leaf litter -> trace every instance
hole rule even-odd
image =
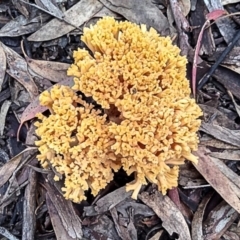
[[[0,10],[0,36],[6,37],[1,39],[0,50],[0,57],[2,64],[0,68],[0,102],[2,110],[0,116],[0,162],[0,224],[4,224],[2,229],[9,238],[32,239],[36,236],[46,239],[53,237],[60,239],[154,239],[152,240],[173,238],[184,239],[217,239],[234,235],[240,237],[240,232],[236,230],[240,212],[240,186],[239,181],[240,137],[239,113],[240,95],[239,72],[237,68],[240,64],[238,56],[238,41],[222,62],[223,66],[218,66],[214,73],[208,72],[213,61],[217,61],[223,51],[228,50],[237,28],[238,20],[235,16],[221,18],[227,11],[230,15],[237,9],[235,4],[229,6],[229,1],[219,1],[208,0],[199,2],[194,6],[193,1],[186,0],[182,1],[128,1],[110,0],[52,1],[38,0],[33,4],[27,1],[3,3],[4,15],[8,14],[8,9],[18,9],[18,14],[4,19]],[[186,54],[192,67],[192,81],[193,93],[204,113],[199,133],[200,141],[199,149],[195,153],[199,158],[199,163],[195,165],[187,164],[181,168],[178,187],[169,191],[166,197],[157,191],[155,186],[144,186],[137,201],[130,198],[131,192],[126,193],[124,185],[126,177],[121,172],[116,174],[116,178],[95,198],[90,197],[80,204],[73,204],[62,197],[61,182],[53,182],[53,169],[42,171],[35,156],[37,151],[33,144],[36,139],[32,122],[37,113],[47,110],[39,104],[39,93],[45,89],[50,90],[54,84],[73,86],[73,79],[67,76],[66,72],[72,61],[72,52],[79,47],[84,47],[79,39],[85,24],[89,25],[104,15],[108,15],[153,27],[162,35],[172,34],[173,41],[181,47],[182,54]],[[201,52],[201,38],[205,47],[211,41],[205,42],[204,35],[205,24],[198,25],[199,31],[192,31],[193,37],[186,33],[191,30],[189,19],[194,22],[203,15],[207,20],[216,20],[215,25],[209,23],[207,33],[216,48],[208,45],[209,51]],[[13,224],[22,226],[19,234],[13,231],[6,219],[1,223],[4,211],[8,213]],[[11,158],[3,157],[14,149],[21,150],[20,144],[30,146]],[[24,210],[19,212],[22,222],[17,221],[15,211],[22,202]],[[30,105],[21,95],[24,89],[30,97]],[[12,123],[13,116],[20,116],[20,126]],[[204,83],[200,91],[196,91],[204,77],[208,77],[208,82]],[[21,126],[28,121],[28,130]],[[23,40],[28,43],[23,48]],[[204,11],[197,11],[200,6]],[[17,128],[19,133],[13,135]],[[19,84],[13,84],[16,80]],[[190,47],[189,42],[193,43]]]

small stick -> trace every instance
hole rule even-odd
[[[235,35],[233,39],[225,49],[220,56],[216,62],[212,66],[207,74],[203,77],[201,81],[198,85],[198,90],[202,88],[204,84],[205,84],[215,71],[217,68],[225,58],[230,51],[232,50],[236,43],[240,38],[240,31],[238,31]]]

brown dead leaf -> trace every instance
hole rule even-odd
[[[183,216],[179,210],[175,205],[170,199],[168,196],[163,196],[159,191],[155,190],[154,191],[151,195],[150,193],[144,192],[139,195],[139,199],[145,203],[148,206],[153,209],[153,210],[162,221],[162,225],[167,231],[171,236],[173,233],[177,233],[179,235],[178,239],[181,240],[191,240],[190,233],[186,222]]]
[[[233,223],[229,228],[228,231],[225,232],[223,236],[225,238],[223,239],[230,240],[239,240],[240,238],[240,234],[239,221],[237,225],[237,223]]]
[[[151,240],[157,240],[161,239],[161,237],[164,232],[165,231],[161,230],[159,231],[150,238],[148,239]]]
[[[205,134],[204,133],[203,137],[201,137],[200,145],[208,147],[212,147],[223,150],[225,149],[234,150],[238,150],[239,148],[238,146],[234,146],[221,141],[221,140],[216,139],[209,135]]]
[[[44,23],[50,18],[49,15],[45,14],[41,14],[41,15],[31,19],[25,17],[21,15],[12,20],[3,26],[0,30],[0,36],[3,37],[14,37],[21,36],[27,34],[29,34],[38,30],[42,25]]]
[[[135,23],[140,24],[145,24],[148,26],[152,27],[157,30],[160,34],[164,36],[169,35],[169,24],[167,19],[164,15],[152,1],[144,0],[139,1],[139,0],[100,0],[101,3],[111,10],[118,13],[123,16],[128,20]]]
[[[6,163],[0,168],[0,187],[4,185],[9,179],[15,170],[18,166],[20,162],[25,160],[26,156],[29,156],[29,151],[35,150],[35,148],[28,148],[26,149],[14,157]]]
[[[55,232],[57,239],[82,239],[83,235],[81,221],[79,217],[76,214],[73,207],[73,203],[71,201],[67,201],[58,191],[54,186],[47,183],[43,184],[47,190],[46,198],[47,202],[48,209]]]
[[[215,124],[215,125],[219,125],[223,127],[228,128],[232,130],[234,130],[239,129],[239,125],[235,123],[236,122],[230,119],[223,113],[214,107],[209,106],[204,104],[199,104],[199,105],[203,112],[204,116],[204,118],[205,122],[209,122]]]
[[[234,150],[230,149],[232,150],[225,150],[222,152],[211,152],[210,155],[212,157],[218,158],[226,160],[229,160],[240,161],[240,150]]]
[[[19,133],[24,122],[28,121],[34,118],[36,118],[35,117],[37,113],[41,113],[47,110],[47,108],[43,106],[41,106],[39,100],[39,96],[38,96],[29,104],[22,114],[20,122],[20,126],[19,126],[17,134],[17,138],[19,137]],[[59,82],[60,85],[64,85],[67,86],[72,87],[74,84],[73,80],[69,79]],[[54,85],[47,89],[48,90],[50,90]]]
[[[5,121],[6,119],[7,113],[11,104],[11,101],[5,100],[1,107],[0,116],[0,136],[4,135],[3,134],[4,129],[5,125]]]
[[[130,198],[131,199],[125,199],[127,200],[123,201],[117,205],[116,206],[116,210],[121,213],[123,217],[127,217],[128,216],[127,211],[127,209],[132,208],[134,209],[134,214],[137,215],[141,215],[145,217],[149,217],[155,215],[155,214],[152,210],[152,209],[145,205],[140,203],[137,203],[134,199]]]
[[[240,238],[239,237],[240,235],[235,234],[237,233],[231,232],[227,230],[223,235],[224,240],[239,240]]]
[[[29,17],[30,12],[29,12],[30,10],[28,6],[24,3],[18,0],[12,0],[12,2],[16,9],[27,18]]]
[[[53,228],[55,232],[57,239],[62,240],[67,239],[72,240],[76,239],[69,236],[67,231],[64,227],[62,223],[61,219],[55,206],[51,200],[48,193],[47,195],[46,193],[46,202],[51,221],[53,226]]]
[[[180,0],[179,3],[181,9],[184,16],[187,16],[189,13],[191,8],[191,4],[190,0]]]
[[[239,64],[240,60],[239,62],[240,47],[238,46],[234,46],[233,48],[227,55],[223,60],[221,63],[221,67],[229,69],[239,74],[240,73]],[[219,58],[222,54],[225,49],[225,47],[218,47],[215,52],[214,52],[212,56],[209,57],[209,61],[213,62],[218,60]]]
[[[63,12],[59,9],[56,3],[51,1],[52,0],[35,0],[36,4],[42,8],[46,9],[49,12],[54,16],[58,18],[63,18],[64,16]]]
[[[234,146],[240,146],[240,130],[231,130],[227,128],[212,124],[202,122],[200,129],[202,131],[216,138],[217,139],[230,144]]]
[[[231,92],[232,91],[227,90],[229,91],[227,91],[233,102],[236,110],[238,114],[239,117],[240,115],[240,107],[236,102]]]
[[[239,74],[229,69],[219,66],[215,71],[213,75],[217,80],[219,82],[224,85],[224,87],[230,91],[231,91],[231,93],[239,99],[240,99],[240,87]]]
[[[117,13],[112,11],[104,6],[101,10],[94,15],[94,18],[101,18],[105,16],[115,17],[113,18],[117,19],[122,19],[122,16],[118,14]],[[89,25],[89,22],[91,22],[92,18],[87,24]]]
[[[239,0],[221,0],[222,5],[232,4],[235,3],[239,3]]]
[[[82,0],[78,2],[75,5],[65,12],[65,19],[70,22],[74,25],[76,26],[80,26],[90,19],[91,18],[98,12],[103,8],[103,6],[99,1],[95,0]],[[46,41],[54,39],[64,35],[75,29],[75,27],[65,22],[58,19],[53,19],[45,25],[40,29],[28,37],[29,42],[30,41]]]
[[[212,192],[210,193],[204,197],[200,204],[199,204],[198,208],[193,217],[192,224],[192,240],[203,240],[203,228],[202,230],[203,219],[206,207],[211,198],[213,194]]]
[[[229,44],[232,40],[237,32],[237,30],[234,26],[234,24],[231,18],[222,18],[224,19],[219,19],[219,20],[215,22],[220,32],[227,44]],[[204,2],[209,12],[209,13],[217,11],[224,11],[224,9],[220,0],[204,0]]]
[[[70,81],[74,78],[72,77],[67,76],[67,70],[70,66],[70,64],[58,62],[50,61],[37,60],[29,58],[26,54],[24,50],[23,44],[23,40],[21,43],[21,47],[24,54],[25,59],[30,69],[34,72],[40,76],[54,82],[60,82],[65,80],[67,81],[69,80]]]
[[[208,154],[207,148],[203,147],[199,147],[198,151],[194,152],[199,158],[198,164],[194,164],[195,168],[199,171],[209,184],[221,195],[223,199],[237,211],[240,213],[240,201],[238,197],[240,191],[240,189],[234,184],[223,174],[219,168]]]
[[[240,199],[240,176],[230,169],[229,167],[225,165],[223,161],[213,157],[211,157],[212,162],[216,165],[217,165],[219,170],[233,183],[239,188],[238,194],[236,193],[239,197]]]
[[[0,45],[0,63],[1,61],[0,68],[0,93],[2,90],[2,85],[4,80],[6,69],[6,56],[3,48],[1,44]]]
[[[35,83],[32,78],[28,72],[27,68],[27,64],[25,60],[18,54],[10,48],[1,43],[2,46],[5,52],[9,70],[7,70],[7,73],[15,79],[24,86],[30,95],[30,96],[33,100],[38,94],[38,89]]]
[[[120,239],[129,240],[137,240],[137,232],[133,223],[134,221],[134,214],[132,214],[131,209],[130,207],[130,213],[128,217],[126,222],[121,223],[120,218],[118,215],[117,211],[115,207],[114,207],[110,209],[110,212],[115,225],[116,231],[117,229],[118,235],[122,238]]]
[[[207,220],[204,223],[204,227],[203,227],[205,235],[203,239],[208,240],[220,239],[221,237],[224,233],[229,227],[238,217],[239,215],[237,211],[236,211],[224,201],[221,202],[221,203],[212,210],[208,216]]]
[[[92,222],[90,219],[90,223],[84,225],[88,225],[83,228],[85,240],[91,239],[96,240],[112,240],[110,239],[117,240],[121,240],[121,238],[119,237],[112,221],[112,219],[106,215],[99,215],[95,222],[95,218]],[[83,223],[85,220],[84,218]],[[93,224],[92,225],[93,222],[95,223]]]
[[[126,192],[126,187],[124,186],[110,193],[98,200],[94,206],[84,207],[84,209],[86,216],[94,216],[106,212],[120,203],[131,196],[132,192],[133,191]]]

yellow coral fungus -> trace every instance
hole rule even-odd
[[[76,202],[84,200],[84,191],[90,188],[95,196],[113,178],[113,172],[122,167],[128,175],[135,173],[135,181],[127,185],[126,190],[133,190],[133,197],[136,198],[141,186],[149,181],[157,185],[159,190],[165,194],[167,189],[177,186],[178,168],[187,159],[196,163],[197,159],[191,152],[197,149],[198,138],[196,133],[200,125],[198,118],[202,114],[194,99],[190,98],[189,82],[186,78],[186,58],[180,55],[180,50],[171,41],[169,37],[162,37],[152,28],[148,31],[145,25],[140,26],[126,21],[118,22],[110,17],[105,17],[89,28],[84,28],[82,39],[91,51],[92,55],[86,49],[79,49],[74,52],[74,64],[68,69],[68,75],[74,76],[75,85],[73,89],[81,92],[87,97],[91,96],[103,108],[105,115],[101,114],[81,99],[70,89],[66,87],[56,87],[49,93],[43,93],[40,101],[53,112],[48,118],[41,116],[37,132],[41,139],[37,143],[41,154],[37,157],[45,167],[51,163],[60,173],[65,175],[65,197]]]
[[[40,121],[36,122],[37,129],[35,133],[42,138],[35,143],[39,148],[40,154],[37,156],[43,167],[48,168],[49,164],[65,177],[65,187],[61,189],[65,192],[64,196],[69,199],[75,202],[79,202],[85,198],[84,191],[91,189],[94,196],[109,183],[113,177],[113,171],[117,171],[121,166],[119,160],[111,149],[111,145],[115,142],[114,137],[108,130],[105,124],[106,120],[106,115],[100,116],[98,111],[94,110],[92,105],[87,104],[81,98],[77,97],[73,90],[67,87],[55,85],[48,95],[45,91],[40,98],[41,103],[46,105],[53,110],[50,116],[46,117],[41,114],[38,116]],[[54,100],[51,102],[45,100],[45,96]]]

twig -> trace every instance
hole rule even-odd
[[[240,31],[238,31],[231,42],[229,44],[222,53],[216,62],[212,66],[207,74],[203,77],[201,81],[198,85],[198,90],[202,88],[204,84],[205,84],[215,71],[217,68],[225,58],[230,51],[232,50],[236,43],[240,38]]]
[[[170,4],[172,12],[177,28],[177,29],[179,36],[179,46],[181,50],[181,54],[184,55],[188,55],[189,51],[191,48],[188,42],[188,35],[185,33],[190,31],[190,27],[188,22],[184,16],[182,12],[179,4],[177,0],[170,0]]]
[[[200,188],[211,187],[211,185],[209,184],[205,184],[207,185],[192,186],[186,186],[182,188],[184,189],[196,189]]]

